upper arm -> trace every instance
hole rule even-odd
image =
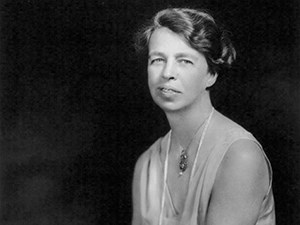
[[[139,158],[136,163],[135,167],[134,172],[132,187],[132,200],[133,208],[132,225],[137,225],[141,224],[141,211],[140,198],[141,194],[140,185],[141,174],[142,168],[146,160],[145,153],[143,153]]]
[[[218,170],[213,188],[208,210],[207,225],[253,225],[257,221],[261,204],[267,192],[269,185],[269,181],[268,168],[264,157],[260,149],[256,143],[250,140],[239,140],[232,145],[224,157]]]

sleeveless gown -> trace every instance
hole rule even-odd
[[[270,163],[265,154],[261,146],[253,135],[237,124],[216,111],[215,113],[220,118],[225,121],[224,125],[209,133],[210,127],[204,140],[196,165],[195,173],[190,178],[187,195],[185,200],[183,212],[179,215],[175,209],[167,184],[165,194],[165,202],[163,212],[163,225],[204,225],[207,215],[209,204],[209,200],[218,169],[224,156],[232,143],[241,139],[248,139],[253,141],[258,144],[269,168],[269,176],[270,178],[268,190],[261,205],[258,219],[255,225],[275,225],[275,211],[274,200],[272,190],[272,171]],[[141,214],[143,225],[158,225],[161,208],[161,200],[163,192],[164,174],[164,163],[161,156],[166,154],[168,144],[168,140],[171,132],[168,132],[164,137],[160,138],[145,152],[147,159],[144,163],[141,171],[140,184],[140,196]]]

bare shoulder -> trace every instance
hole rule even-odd
[[[239,140],[234,142],[229,148],[227,152],[224,157],[223,163],[222,163],[224,168],[228,167],[229,169],[236,166],[237,168],[241,167],[246,169],[248,166],[250,170],[249,172],[254,172],[257,170],[263,170],[267,169],[267,167],[266,161],[263,153],[260,147],[257,143],[252,140],[246,139],[241,139]],[[268,172],[267,170],[265,171]]]
[[[231,175],[249,176],[253,175],[259,175],[259,177],[268,177],[269,169],[263,151],[258,143],[251,139],[245,138],[244,139],[242,135],[241,138],[231,144],[224,157],[219,168],[218,173],[219,175],[223,175],[227,173],[232,174],[229,176],[235,178]],[[217,119],[218,130],[222,132],[230,130],[237,132],[238,136],[240,132],[245,132],[245,130],[233,121],[220,113],[219,112],[216,117]]]
[[[254,141],[242,139],[233,143],[225,155],[218,169],[212,192],[208,215],[207,224],[214,225],[243,224],[247,225],[254,224],[259,216],[261,205],[267,193],[269,185],[268,169],[267,164],[261,149]]]
[[[247,189],[252,188],[253,194],[258,194],[262,196],[267,192],[269,185],[269,172],[267,163],[264,155],[259,145],[255,142],[251,140],[247,139],[242,139],[233,143],[230,147],[225,155],[223,160],[218,171],[216,179],[218,179],[222,185],[229,182],[233,184],[239,184],[240,187],[247,186]]]

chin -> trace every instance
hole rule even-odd
[[[158,101],[154,100],[154,101],[156,104],[157,105],[165,112],[167,113],[168,112],[174,112],[179,111],[183,108],[177,103],[171,102],[166,102]]]

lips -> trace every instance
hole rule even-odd
[[[182,93],[176,89],[172,87],[169,87],[165,86],[163,87],[162,87],[157,88],[164,93]]]

